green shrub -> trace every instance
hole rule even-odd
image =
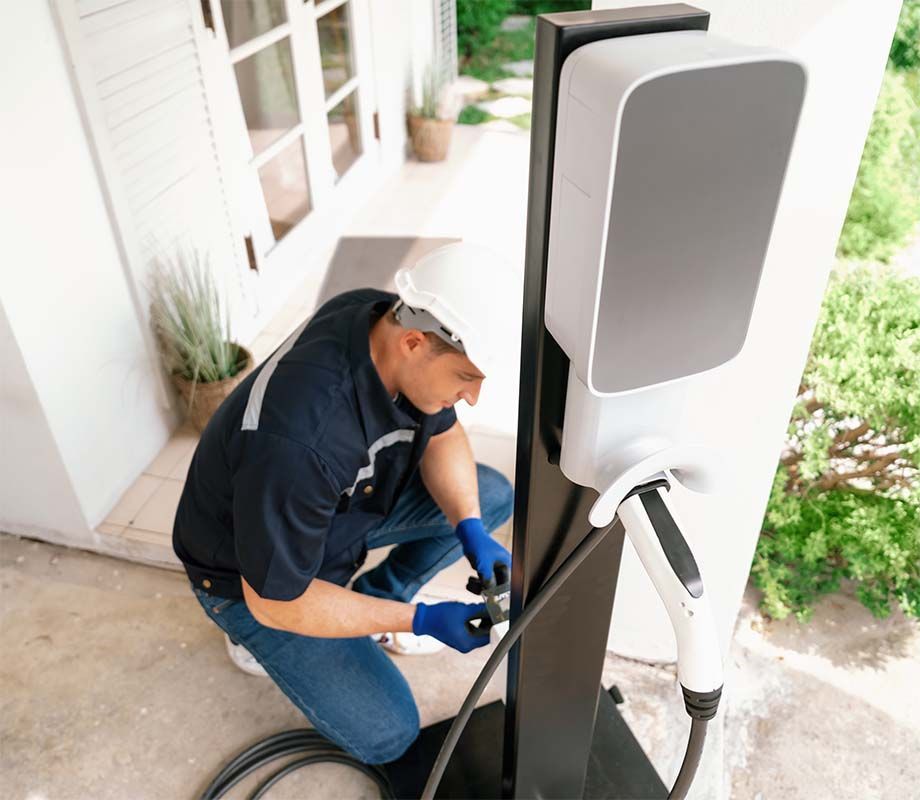
[[[876,616],[885,617],[895,602],[910,616],[920,617],[920,348],[920,279],[903,277],[887,268],[864,268],[834,274],[829,285],[788,432],[786,447],[774,482],[752,570],[753,581],[764,593],[762,609],[776,619],[794,613],[801,621],[807,620],[819,595],[837,590],[843,580],[855,580],[857,597]]]
[[[460,113],[457,120],[459,124],[474,125],[480,124],[489,120],[493,117],[487,112],[474,105],[468,105],[463,108]]]
[[[903,75],[889,70],[885,76],[865,146],[838,247],[838,254],[845,258],[887,262],[908,237],[920,218],[920,114]]]
[[[920,69],[920,0],[904,0],[889,56],[890,63],[895,69],[907,70]]]
[[[480,49],[490,44],[499,30],[502,22],[510,12],[511,0],[457,0],[456,7],[458,50],[461,58],[470,58]]]
[[[532,19],[524,28],[512,31],[500,31],[489,44],[479,47],[474,54],[462,61],[460,70],[463,74],[470,75],[490,83],[502,78],[508,77],[512,74],[503,69],[504,64],[517,61],[532,60],[534,56],[535,23]]]

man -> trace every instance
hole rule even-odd
[[[418,712],[408,684],[371,635],[430,636],[464,653],[490,641],[475,625],[487,617],[483,603],[411,603],[420,587],[464,553],[484,581],[499,579],[510,569],[510,553],[488,535],[511,515],[511,485],[497,471],[476,463],[452,405],[461,399],[474,406],[487,370],[494,368],[494,351],[508,341],[500,325],[508,315],[507,266],[486,249],[458,242],[438,249],[395,277],[399,295],[368,289],[346,292],[328,301],[224,401],[202,434],[177,511],[172,541],[206,613],[260,670],[264,670],[322,733],[366,763],[382,763],[399,757],[419,734]],[[368,548],[397,544],[385,561],[345,588],[366,557]]]

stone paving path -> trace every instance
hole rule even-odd
[[[478,103],[477,107],[495,117],[507,119],[531,112],[531,101],[527,98],[516,96],[504,96],[496,99]]]
[[[492,89],[508,95],[524,97],[530,98],[532,96],[533,82],[532,77],[522,78],[517,77],[513,78],[507,78],[497,81],[492,84]]]
[[[491,129],[511,131],[529,130],[534,66],[532,59],[503,64],[502,69],[511,76],[489,83],[468,75],[461,75],[453,86],[461,102],[461,108],[472,106],[489,115],[481,122],[472,124],[482,124]],[[531,23],[529,17],[508,17],[502,25],[502,30],[510,31],[522,28]]]
[[[518,77],[533,77],[534,64],[532,60],[524,60],[520,61],[503,64],[502,67],[505,71],[509,72]]]
[[[515,132],[522,130],[529,130],[532,104],[532,81],[533,61],[521,61],[501,65],[506,72],[512,73],[515,77],[508,77],[489,83],[467,75],[461,75],[455,85],[455,90],[460,98],[462,107],[473,106],[488,115],[481,123],[491,129]]]

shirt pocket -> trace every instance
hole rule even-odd
[[[411,444],[402,442],[385,448],[377,452],[375,457],[373,473],[357,482],[352,498],[352,506],[364,512],[386,515],[391,511],[399,490],[407,475],[412,451]]]

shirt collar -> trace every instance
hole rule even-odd
[[[359,411],[368,446],[387,433],[399,429],[416,429],[419,423],[395,403],[384,385],[370,356],[369,344],[370,318],[373,311],[384,313],[392,304],[390,300],[381,300],[359,306],[350,333],[350,352],[351,366]]]

